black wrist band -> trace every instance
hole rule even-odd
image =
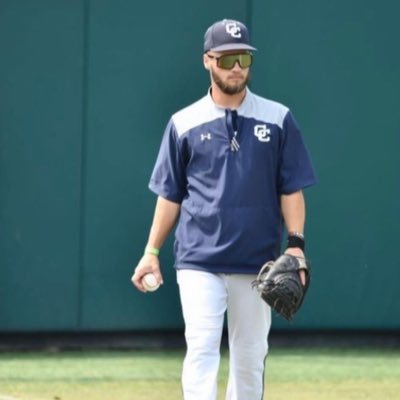
[[[304,253],[305,247],[305,239],[298,236],[292,235],[294,236],[288,236],[287,241],[287,248],[292,248],[297,247],[301,249]]]

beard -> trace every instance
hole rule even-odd
[[[246,87],[250,79],[250,73],[249,71],[247,75],[242,82],[238,82],[237,84],[230,84],[226,82],[224,82],[220,76],[219,77],[218,73],[211,68],[210,72],[213,80],[218,87],[224,94],[229,95],[234,95],[239,93],[243,91]]]

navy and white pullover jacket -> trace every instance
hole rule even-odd
[[[179,269],[195,269],[218,273],[257,274],[262,264],[279,256],[283,224],[280,206],[280,195],[292,193],[316,183],[316,177],[300,131],[290,110],[283,105],[255,95],[247,89],[246,95],[240,107],[234,111],[217,106],[209,93],[198,101],[174,114],[166,127],[158,156],[148,187],[159,196],[181,205],[180,217],[175,234],[175,267]]]

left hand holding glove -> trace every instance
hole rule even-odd
[[[298,257],[288,253],[299,252],[304,253],[299,249],[287,249],[286,253],[278,258],[276,261],[271,261],[263,265],[256,279],[252,284],[261,294],[262,299],[286,319],[290,321],[301,306],[310,283],[310,266],[303,257]]]

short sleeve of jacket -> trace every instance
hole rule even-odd
[[[158,195],[169,200],[177,203],[181,203],[186,194],[186,181],[185,168],[182,156],[182,151],[180,145],[179,138],[172,120],[171,118],[165,130],[158,155],[149,183],[149,188]]]
[[[279,194],[290,194],[317,183],[317,178],[307,149],[304,140],[297,123],[289,110],[283,120],[282,135],[282,139],[280,151],[278,186],[278,190]]]

